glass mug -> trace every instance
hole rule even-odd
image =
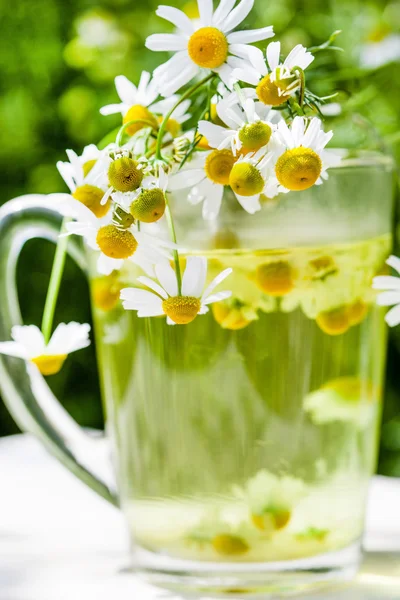
[[[199,207],[190,207],[182,197],[173,199],[179,203],[178,240],[191,253],[209,257],[209,279],[228,265],[235,269],[224,286],[233,291],[232,300],[219,304],[187,326],[168,326],[163,318],[139,319],[134,312],[124,311],[118,299],[120,288],[135,284],[135,267],[102,278],[96,273],[94,251],[81,249],[80,240],[70,238],[69,253],[89,275],[102,393],[107,426],[105,438],[93,438],[82,430],[62,408],[37,370],[20,359],[0,356],[0,385],[5,400],[19,427],[36,435],[58,459],[94,490],[124,511],[132,539],[132,568],[160,586],[184,592],[244,594],[292,593],[353,576],[360,562],[367,487],[376,462],[386,341],[384,310],[376,305],[371,279],[382,271],[391,249],[393,170],[390,158],[371,154],[360,154],[344,160],[324,185],[283,196],[277,203],[264,198],[261,212],[249,216],[227,195],[218,222],[202,221]],[[51,196],[31,195],[8,202],[0,211],[0,283],[2,292],[0,340],[9,339],[11,327],[21,320],[15,283],[15,268],[22,245],[34,236],[56,240],[61,221]]]

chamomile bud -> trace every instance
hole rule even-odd
[[[110,186],[117,191],[124,192],[129,192],[134,191],[139,188],[144,177],[143,171],[140,167],[138,162],[128,156],[124,156],[111,161],[108,171],[108,177]]]
[[[164,191],[160,188],[154,187],[155,188],[144,189],[140,192],[139,196],[133,201],[130,207],[130,213],[134,219],[147,223],[152,223],[157,221],[164,215],[166,204]]]

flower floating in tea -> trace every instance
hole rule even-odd
[[[15,326],[12,328],[11,335],[14,341],[0,342],[0,353],[24,359],[31,362],[36,365],[40,372],[44,375],[52,375],[59,372],[68,356],[71,353],[84,348],[90,345],[89,335],[90,325],[71,322],[67,324],[61,322],[55,330],[47,344],[42,333],[39,328],[33,325],[23,326]]]

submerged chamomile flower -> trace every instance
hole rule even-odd
[[[156,281],[147,277],[139,277],[138,282],[150,289],[126,288],[121,291],[121,298],[125,309],[137,311],[138,317],[148,317],[166,315],[168,324],[187,324],[193,321],[198,315],[208,313],[208,304],[226,299],[231,295],[231,291],[224,291],[213,293],[214,288],[218,285],[231,273],[233,269],[226,269],[222,272],[205,288],[207,273],[207,259],[203,257],[187,257],[186,266],[182,279],[181,293],[179,293],[176,273],[167,260],[155,265]]]
[[[241,206],[249,213],[253,214],[261,209],[260,198],[261,194],[266,194],[266,188],[270,175],[274,160],[274,155],[273,151],[266,152],[265,148],[261,148],[257,153],[240,156],[235,163],[229,175],[229,184]]]
[[[63,323],[58,325],[47,344],[42,333],[38,327],[34,325],[22,326],[14,326],[11,331],[11,336],[14,341],[0,342],[0,353],[24,359],[31,362],[36,365],[40,372],[44,375],[53,375],[60,371],[69,354],[73,352],[89,346],[90,342],[89,335],[90,329],[90,325],[71,322],[67,324]]]
[[[377,304],[381,306],[392,306],[391,310],[386,314],[385,319],[388,325],[392,327],[400,324],[400,277],[387,275],[381,275],[383,276],[378,276],[373,279],[373,289],[378,290],[384,290],[377,296]],[[400,275],[400,258],[391,255],[385,263],[391,267]]]
[[[153,275],[153,264],[162,259],[171,257],[167,249],[175,247],[173,243],[151,236],[143,231],[138,231],[137,227],[133,225],[128,228],[121,227],[108,215],[102,219],[98,219],[85,207],[72,199],[61,207],[62,212],[76,219],[76,221],[67,223],[66,227],[69,235],[73,234],[82,236],[90,248],[101,251],[96,265],[100,274],[109,275],[112,271],[121,269],[125,260],[134,262],[149,274]]]
[[[273,42],[268,45],[266,52],[267,63],[256,53],[252,58],[252,69],[234,71],[239,80],[256,85],[256,94],[260,101],[267,105],[276,106],[282,104],[288,100],[300,86],[301,79],[296,67],[305,70],[311,63],[314,59],[313,55],[309,52],[300,44],[295,47],[289,54],[282,64],[280,61],[280,55],[281,47],[280,42]]]
[[[234,491],[235,495],[242,500],[248,505],[253,525],[259,529],[266,532],[271,532],[282,529],[289,523],[294,509],[298,501],[302,499],[306,494],[307,490],[306,486],[302,480],[289,476],[285,476],[279,477],[266,470],[260,470],[253,478],[249,479],[243,488],[235,486]]]
[[[110,207],[110,201],[103,202],[104,195],[107,188],[107,179],[103,167],[103,159],[105,151],[101,151],[93,144],[85,147],[81,156],[79,156],[71,149],[66,150],[69,162],[57,161],[57,167],[66,184],[67,184],[74,198],[86,206],[98,217],[103,217],[108,211]]]
[[[216,321],[222,328],[234,331],[243,329],[252,323],[251,322],[258,319],[257,313],[252,306],[249,306],[235,298],[213,304],[212,309],[213,315]]]
[[[275,138],[277,142],[276,156],[278,157],[275,163],[273,176],[269,179],[266,191],[267,197],[272,197],[281,192],[298,191],[307,189],[315,184],[320,185],[328,177],[327,168],[339,165],[341,157],[333,151],[324,148],[333,136],[333,131],[326,133],[322,130],[321,121],[317,118],[308,119],[298,116],[293,120],[290,129],[283,120],[278,124]]]
[[[236,159],[230,149],[219,150],[215,149],[207,152],[202,152],[189,162],[178,172],[170,176],[169,190],[190,189],[188,196],[188,200],[191,204],[195,205],[203,202],[202,212],[204,220],[214,220],[219,214],[225,186],[229,184],[229,177]]]
[[[303,404],[304,409],[310,416],[313,422],[318,425],[322,425],[331,422],[348,422],[353,423],[359,427],[365,427],[376,413],[377,402],[380,396],[380,390],[369,381],[355,377],[342,377],[331,380],[318,389],[308,394],[305,398]]]
[[[146,47],[154,51],[171,51],[175,53],[173,57],[154,71],[154,77],[163,96],[169,96],[190,81],[204,69],[210,70],[218,74],[222,81],[229,87],[232,83],[233,69],[240,68],[244,70],[251,67],[249,56],[262,55],[260,50],[247,44],[271,38],[274,34],[271,26],[255,30],[233,31],[247,17],[253,6],[255,0],[241,0],[235,8],[235,0],[222,0],[214,12],[212,0],[198,0],[200,18],[192,20],[182,11],[170,6],[159,6],[156,13],[160,17],[165,19],[177,27],[176,33],[166,34],[153,34],[146,39]]]
[[[235,91],[231,96],[220,102],[217,106],[218,114],[223,122],[227,124],[229,128],[206,121],[199,121],[198,131],[207,139],[210,146],[219,150],[230,148],[235,157],[239,150],[244,154],[250,152],[255,152],[269,143],[276,125],[275,124],[280,118],[279,112],[273,111],[243,94],[243,101],[238,99]]]

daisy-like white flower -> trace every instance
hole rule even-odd
[[[329,381],[318,389],[310,393],[305,397],[303,405],[305,411],[308,412],[313,422],[319,425],[331,422],[347,422],[354,423],[357,427],[362,428],[369,424],[376,413],[379,403],[380,391],[377,387],[372,385],[371,382],[354,377],[343,377]]]
[[[71,322],[67,324],[63,323],[58,325],[47,344],[42,333],[39,328],[33,325],[23,326],[14,326],[11,331],[11,336],[14,341],[0,342],[0,353],[24,359],[35,364],[43,375],[51,375],[60,371],[67,357],[70,353],[86,347],[90,344],[89,334],[90,330],[90,325]]]
[[[398,325],[400,322],[400,277],[396,276],[384,275],[382,276],[378,276],[373,279],[373,289],[378,290],[384,290],[377,296],[377,304],[381,306],[392,306],[391,310],[389,310],[385,317],[387,324],[391,327]],[[386,263],[396,271],[400,276],[400,258],[396,257],[392,255],[387,259]]]
[[[235,92],[217,104],[217,114],[222,121],[227,124],[228,128],[204,120],[199,122],[198,131],[207,139],[209,146],[219,150],[230,147],[235,156],[240,149],[244,153],[257,151],[268,144],[275,128],[275,123],[279,121],[281,117],[277,111],[273,111],[268,107],[259,102],[255,102],[251,96],[253,90],[248,90],[248,94],[243,89],[243,101],[240,100]]]
[[[126,259],[138,265],[148,274],[153,275],[153,264],[165,258],[172,258],[167,248],[175,248],[175,244],[149,235],[130,222],[125,227],[117,220],[113,220],[113,216],[107,215],[101,219],[96,218],[91,211],[75,200],[71,199],[59,204],[59,210],[64,214],[73,217],[76,221],[67,223],[67,235],[73,234],[82,236],[90,248],[101,251],[96,265],[98,272],[108,276],[112,271],[121,269]]]
[[[263,55],[260,50],[247,44],[270,38],[274,35],[272,25],[260,29],[233,32],[235,28],[246,18],[253,6],[255,0],[241,0],[235,8],[235,0],[221,0],[215,12],[212,0],[198,0],[200,19],[192,20],[183,12],[173,7],[159,5],[156,14],[170,22],[177,27],[177,32],[172,34],[157,34],[149,36],[146,41],[146,46],[152,51],[171,51],[176,52],[173,57],[154,71],[154,77],[163,96],[168,96],[186,84],[204,69],[216,72],[226,85],[231,86],[234,68],[251,69],[250,56]]]
[[[265,194],[269,197],[273,197],[266,193],[267,186],[270,176],[274,161],[276,148],[273,139],[271,142],[271,148],[266,149],[262,148],[257,152],[253,154],[247,154],[238,158],[231,171],[229,178],[229,184],[241,206],[249,213],[253,214],[261,209],[260,198],[261,194]]]
[[[229,184],[229,176],[236,159],[230,149],[222,149],[203,152],[199,152],[196,157],[186,163],[185,167],[176,173],[171,175],[169,181],[169,191],[191,188],[188,196],[188,200],[191,204],[196,205],[203,202],[202,213],[204,220],[212,220],[216,218],[219,213],[225,186]]]
[[[267,63],[262,56],[255,54],[251,57],[252,59],[253,68],[244,70],[243,68],[235,71],[236,77],[240,80],[257,86],[256,93],[259,99],[266,105],[277,106],[286,102],[291,95],[300,87],[301,80],[295,66],[304,70],[309,66],[315,57],[301,45],[297,45],[289,54],[282,64],[280,61],[280,55],[281,47],[280,42],[273,42],[268,45],[266,52]]]
[[[137,86],[124,76],[120,75],[115,78],[115,87],[121,102],[117,104],[106,105],[100,109],[100,114],[107,115],[119,113],[123,116],[123,123],[127,123],[134,120],[144,120],[150,123],[147,126],[158,127],[158,123],[152,111],[152,106],[159,96],[157,85],[155,81],[147,71],[143,71],[138,86]],[[142,123],[137,123],[129,125],[126,130],[129,135],[133,135],[147,125]]]
[[[318,118],[309,119],[298,116],[293,121],[290,129],[283,120],[278,125],[275,137],[278,144],[276,151],[277,159],[274,170],[274,176],[269,179],[266,191],[267,197],[272,197],[281,192],[298,191],[307,189],[315,184],[320,185],[328,176],[327,169],[340,163],[341,157],[332,150],[326,150],[325,147],[333,135],[332,131],[325,133]]]
[[[306,486],[302,480],[289,476],[279,477],[265,470],[261,470],[253,478],[249,479],[244,488],[234,487],[234,494],[248,505],[253,524],[259,529],[265,531],[272,531],[282,529],[287,525],[291,518],[293,510],[297,502],[305,496],[307,490]]]
[[[103,160],[108,148],[101,151],[93,144],[85,147],[81,156],[79,156],[71,149],[65,150],[70,162],[58,161],[57,166],[60,173],[71,192],[72,196],[86,206],[98,217],[103,217],[108,211],[110,207],[110,203],[106,201],[102,202],[107,186],[106,172],[103,167]]]
[[[157,281],[144,276],[138,278],[138,281],[152,291],[136,288],[126,288],[121,291],[121,298],[125,309],[137,311],[138,317],[148,317],[166,315],[168,324],[187,324],[193,321],[198,315],[208,312],[208,305],[230,297],[232,291],[223,291],[212,293],[216,287],[233,271],[229,267],[216,276],[210,284],[205,288],[207,273],[207,259],[203,257],[187,257],[186,266],[182,279],[182,285],[181,294],[179,294],[176,274],[168,261],[156,264],[155,269]]]
[[[366,43],[361,45],[360,50],[360,62],[361,66],[370,69],[375,69],[391,63],[400,61],[400,34],[396,33],[390,33],[382,37],[379,31],[377,36]]]

